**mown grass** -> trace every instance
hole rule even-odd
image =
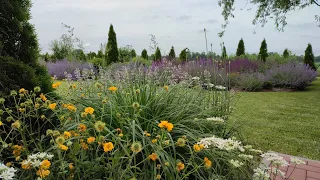
[[[237,99],[234,111],[231,116],[229,122],[233,127],[235,124],[240,126],[240,133],[245,141],[256,146],[262,150],[266,151],[270,150],[283,153],[314,159],[320,160],[320,78],[318,77],[305,91],[301,92],[239,92],[240,98]]]

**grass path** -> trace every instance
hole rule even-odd
[[[320,77],[318,77],[306,91],[300,92],[240,92],[240,97],[237,101],[234,112],[231,115],[229,123],[231,125],[240,125],[240,132],[246,142],[254,145],[262,150],[266,151],[271,150],[287,154],[320,160]]]

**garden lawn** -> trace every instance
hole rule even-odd
[[[244,141],[255,146],[255,147],[264,151],[270,150],[287,154],[319,160],[320,160],[320,76],[307,89],[306,91],[300,92],[239,92],[240,97],[237,99],[234,111],[231,115],[229,123],[230,126],[241,125],[239,130]]]

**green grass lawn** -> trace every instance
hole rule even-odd
[[[240,97],[237,99],[234,111],[231,115],[229,123],[231,126],[240,125],[240,133],[245,142],[252,144],[264,151],[270,150],[283,153],[314,159],[320,160],[320,77],[318,77],[306,91],[300,92],[239,92]]]

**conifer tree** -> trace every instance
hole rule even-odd
[[[316,66],[314,60],[314,56],[312,48],[312,45],[309,43],[305,51],[304,62],[305,64],[309,65],[312,69],[316,70]]]
[[[259,59],[264,62],[266,62],[266,58],[268,57],[268,53],[266,40],[264,39],[261,44],[260,50],[259,53]]]
[[[170,52],[169,53],[169,57],[172,61],[173,58],[174,60],[176,56],[175,51],[173,46],[172,45]]]
[[[245,55],[245,47],[243,39],[241,37],[241,39],[238,44],[238,47],[236,52],[236,56],[237,56]]]
[[[155,52],[155,61],[161,61],[161,56],[162,58],[161,52],[158,46]]]
[[[283,53],[283,58],[288,58],[289,56],[289,50],[286,48]]]
[[[110,65],[108,64],[119,62],[119,53],[117,45],[116,33],[115,32],[112,23],[109,28],[108,39],[108,41],[106,49],[105,57],[106,61],[106,65]]]
[[[148,56],[146,48],[145,50],[144,48],[141,54],[141,57],[147,60],[148,60]]]

